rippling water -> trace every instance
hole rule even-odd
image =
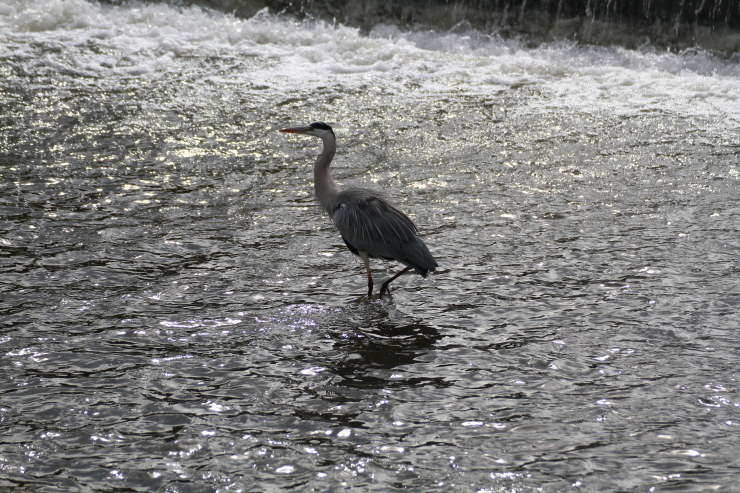
[[[77,0],[0,2],[0,269],[0,374],[0,488],[16,491],[358,491],[734,491],[740,476],[740,395],[738,377],[740,77],[738,66],[698,51],[678,55],[557,43],[534,48],[475,32],[406,32],[380,25],[367,36],[341,25],[294,21],[261,13],[248,21],[205,11],[135,3],[114,7]],[[366,299],[363,269],[313,201],[310,165],[321,147],[318,140],[287,137],[276,129],[322,119],[335,126],[340,145],[334,173],[340,183],[382,188],[413,216],[441,268],[426,280],[409,274],[395,281],[391,299]],[[399,266],[375,262],[376,279],[392,274]]]

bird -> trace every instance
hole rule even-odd
[[[426,279],[428,271],[434,271],[439,265],[423,241],[417,236],[418,230],[410,218],[391,203],[384,193],[366,188],[352,188],[340,189],[331,177],[330,166],[337,150],[337,140],[332,127],[323,122],[318,121],[306,126],[280,129],[280,132],[302,134],[320,138],[323,142],[323,148],[313,167],[315,198],[323,210],[328,214],[349,250],[363,260],[368,281],[368,298],[372,298],[373,282],[369,259],[374,258],[400,262],[405,268],[385,281],[381,286],[379,297],[382,298],[385,291],[390,295],[389,284],[398,277],[412,269]]]

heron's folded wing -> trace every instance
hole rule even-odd
[[[415,225],[404,213],[394,207],[381,196],[365,190],[349,190],[339,194],[332,218],[334,223],[346,242],[357,250],[367,252],[374,257],[397,260],[415,268],[419,267],[423,270],[433,270],[437,265],[424,243],[417,237]]]

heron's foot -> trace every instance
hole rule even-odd
[[[398,273],[385,281],[381,286],[380,293],[380,298],[382,298],[384,292],[387,292],[390,297],[390,293],[389,284],[394,280],[403,274],[411,270],[411,267],[407,267],[402,270]]]

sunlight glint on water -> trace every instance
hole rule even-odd
[[[9,1],[0,2],[1,113],[0,260],[2,374],[0,487],[22,490],[267,491],[271,488],[442,491],[732,491],[738,474],[737,271],[740,88],[738,66],[700,51],[681,55],[556,43],[534,47],[476,32],[404,31],[380,24],[366,36],[351,28],[259,14],[248,21],[199,9],[140,3],[110,6],[79,0]],[[316,120],[332,123],[340,141],[334,174],[338,182],[383,189],[415,220],[441,268],[426,280],[414,275],[397,279],[391,300],[366,300],[363,269],[313,202],[310,165],[319,151],[319,141],[287,139],[277,129]],[[373,263],[379,280],[395,271],[396,265]]]

